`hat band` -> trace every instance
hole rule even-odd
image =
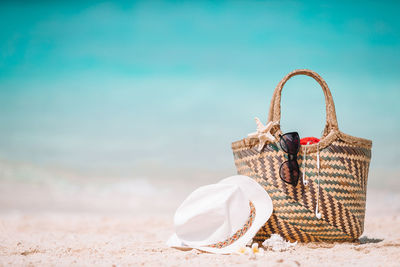
[[[230,245],[244,235],[248,230],[251,226],[255,218],[256,212],[254,205],[250,200],[249,202],[250,210],[250,214],[248,219],[247,221],[243,226],[243,227],[236,232],[230,237],[224,241],[220,242],[210,245],[208,245],[208,247],[219,248],[223,248],[229,245]]]

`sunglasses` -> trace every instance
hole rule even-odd
[[[280,145],[284,152],[288,153],[288,160],[281,164],[279,172],[281,179],[285,182],[296,186],[298,182],[299,178],[299,171],[300,173],[299,166],[297,160],[297,155],[299,151],[300,147],[300,138],[297,132],[291,132],[280,136]]]

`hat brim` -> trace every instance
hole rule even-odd
[[[254,220],[250,228],[246,232],[246,233],[231,244],[222,248],[217,248],[205,246],[194,246],[185,243],[174,233],[167,242],[167,246],[185,249],[192,248],[198,249],[203,251],[221,254],[228,254],[236,252],[242,247],[246,246],[249,241],[252,240],[261,227],[267,222],[271,215],[273,210],[272,200],[264,188],[253,179],[249,177],[241,175],[235,175],[222,180],[218,183],[231,184],[239,186],[243,191],[247,197],[254,205],[256,212]]]

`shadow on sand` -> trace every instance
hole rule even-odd
[[[365,244],[378,243],[383,241],[383,239],[375,238],[370,238],[366,236],[362,236],[364,237],[359,238],[359,240],[358,240],[360,244]]]

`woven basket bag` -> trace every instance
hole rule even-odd
[[[332,95],[325,81],[315,72],[303,69],[293,71],[281,80],[274,92],[269,111],[268,122],[279,122],[271,129],[271,133],[275,138],[276,142],[267,142],[261,151],[257,151],[258,138],[246,138],[232,143],[235,164],[239,174],[246,175],[254,179],[265,188],[273,202],[274,210],[272,216],[260,230],[254,238],[254,242],[262,242],[275,232],[290,241],[309,242],[321,241],[328,242],[356,241],[363,232],[365,212],[367,178],[371,156],[372,141],[347,135],[339,130]],[[306,177],[309,182],[306,187],[302,182],[304,147],[300,147],[298,158],[300,173],[299,182],[296,186],[286,183],[280,178],[279,169],[282,163],[286,161],[288,156],[281,148],[279,144],[281,108],[281,91],[286,82],[295,75],[306,75],[315,79],[321,86],[325,95],[326,109],[326,125],[319,143],[307,146],[305,162]],[[322,216],[318,219],[315,213],[317,202],[317,190],[319,190],[319,211]],[[318,185],[317,154],[318,150],[320,159],[319,181],[321,186]]]

